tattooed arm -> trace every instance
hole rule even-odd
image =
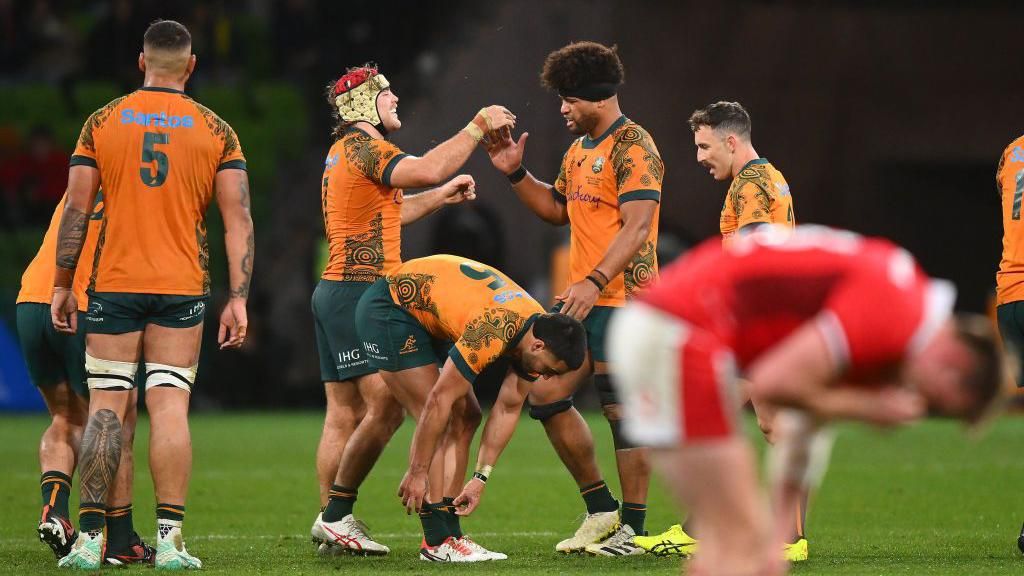
[[[77,328],[77,301],[71,289],[78,262],[88,229],[88,224],[93,204],[100,182],[99,170],[93,167],[80,165],[70,167],[64,208],[58,232],[56,255],[56,271],[54,279],[54,292],[51,304],[51,317],[56,330],[66,333],[74,333]]]
[[[225,244],[229,267],[230,299],[221,316],[218,340],[222,348],[238,348],[245,339],[247,328],[246,302],[248,298],[254,258],[254,231],[250,211],[250,198],[247,171],[239,169],[223,169],[217,173],[215,181],[215,190],[217,202],[225,227]]]

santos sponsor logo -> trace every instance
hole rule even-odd
[[[194,121],[193,117],[189,115],[181,116],[168,116],[166,112],[154,113],[138,112],[131,109],[124,109],[121,114],[120,122],[123,124],[136,124],[142,126],[147,126],[171,128],[190,128],[194,126]]]

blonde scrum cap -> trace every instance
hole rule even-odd
[[[336,106],[342,119],[347,122],[365,121],[377,127],[382,122],[376,106],[376,99],[379,94],[390,86],[388,80],[373,67],[350,68],[337,82],[334,89]]]

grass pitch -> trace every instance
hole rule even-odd
[[[509,561],[449,567],[418,561],[419,522],[403,512],[395,494],[404,468],[412,425],[407,421],[360,492],[357,513],[393,551],[386,558],[318,558],[307,534],[318,507],[313,458],[323,416],[313,413],[266,413],[262,414],[199,414],[192,419],[195,458],[185,533],[189,550],[204,561],[204,572],[215,574],[313,574],[425,572],[518,573],[679,573],[680,561],[643,556],[615,560],[555,554],[553,544],[574,532],[583,503],[536,422],[524,419],[489,483],[483,505],[463,526],[480,544],[509,554]],[[1024,516],[1024,419],[1014,418],[1001,420],[980,443],[968,441],[952,423],[931,422],[887,435],[856,426],[842,427],[822,490],[812,504],[809,526],[811,560],[794,567],[794,574],[1020,574],[1024,562],[1014,543]],[[37,445],[47,421],[44,417],[2,415],[0,423],[0,573],[58,573],[51,553],[34,536],[39,506]],[[135,523],[142,536],[152,542],[154,529],[154,501],[146,463],[147,423],[142,421],[137,440]],[[647,528],[654,533],[674,522],[675,515],[660,485],[652,488]],[[600,416],[591,416],[604,473],[618,495],[610,437]],[[77,479],[71,506],[77,507]]]

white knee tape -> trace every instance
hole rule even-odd
[[[85,358],[85,365],[88,389],[115,390],[132,390],[135,386],[135,379],[138,366],[137,362],[126,362],[98,359],[86,353]]]
[[[190,367],[179,367],[156,363],[146,362],[146,391],[157,386],[172,386],[190,392],[195,380],[197,372],[197,364]]]
[[[772,479],[776,482],[788,482],[803,487],[814,489],[819,485],[826,472],[834,440],[834,431],[828,426],[818,422],[806,414],[792,410],[780,410],[775,417],[775,429],[779,438],[776,444],[769,452],[769,468]]]

